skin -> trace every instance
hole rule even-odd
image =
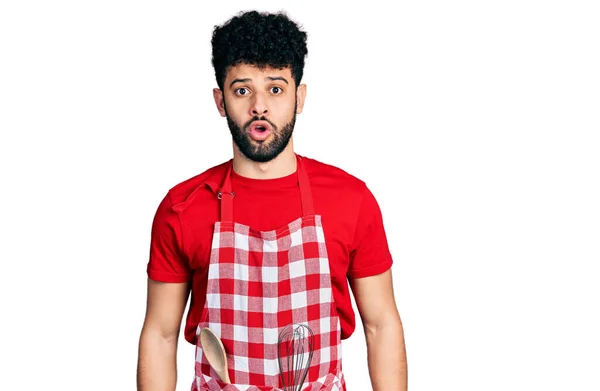
[[[407,368],[407,362],[403,326],[398,312],[394,294],[392,273],[391,269],[381,274],[363,278],[349,279],[349,283],[354,295],[363,326],[367,345],[368,367],[373,391],[406,391],[408,387]]]
[[[407,391],[407,364],[403,329],[394,296],[392,273],[389,269],[384,273],[374,276],[349,280],[363,326],[367,347],[369,372],[373,391]],[[280,130],[293,119],[295,104],[297,114],[302,113],[306,95],[306,85],[302,84],[296,87],[289,68],[279,69],[270,68],[260,69],[254,66],[242,64],[228,69],[223,91],[217,88],[213,90],[214,100],[220,115],[234,121],[241,128],[256,116],[264,116]],[[138,391],[156,391],[175,390],[177,378],[176,360],[179,332],[190,289],[188,284],[164,283],[148,280],[147,310],[140,338],[138,366]],[[245,156],[233,141],[233,169],[242,176],[260,179],[276,178],[292,174],[297,169],[292,137],[286,147],[272,160],[264,163],[254,161]],[[271,134],[263,143],[269,145],[275,138]],[[253,146],[260,147],[259,142],[252,140]]]
[[[188,283],[167,283],[159,282],[148,279],[147,286],[147,301],[145,318],[139,341],[138,353],[137,386],[138,391],[175,391],[177,379],[177,348],[181,323],[188,297],[189,287]]]
[[[297,89],[289,67],[281,70],[269,67],[262,70],[255,66],[241,64],[229,69],[224,84],[223,92],[216,87],[213,91],[214,100],[220,115],[225,118],[228,114],[240,127],[257,116],[264,117],[281,129],[292,120],[295,104],[297,114],[302,113],[306,95],[306,84],[300,84]],[[259,179],[267,179],[280,177],[294,173],[296,169],[296,160],[292,138],[285,149],[276,157],[270,161],[264,163],[252,161],[243,154],[233,141],[233,169],[242,176]],[[273,141],[274,134],[262,142],[267,144]],[[254,145],[258,146],[258,142],[251,140]]]

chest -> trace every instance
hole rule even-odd
[[[302,215],[301,199],[298,194],[292,192],[287,194],[256,194],[252,197],[241,194],[236,197],[234,207],[234,221],[261,231],[269,231],[285,226]],[[344,281],[349,266],[355,219],[349,211],[345,211],[334,204],[317,196],[315,198],[315,207],[321,218],[332,279]],[[206,205],[202,210],[190,210],[181,222],[184,235],[184,247],[185,255],[193,272],[203,274],[207,272],[212,249],[215,223],[219,218],[219,203],[217,201],[210,205]]]

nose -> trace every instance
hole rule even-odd
[[[254,98],[250,107],[251,112],[250,114],[254,116],[260,116],[268,114],[267,102],[265,97],[261,94],[259,93],[255,93]]]

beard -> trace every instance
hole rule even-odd
[[[296,105],[294,105],[294,113],[292,119],[280,129],[270,121],[264,117],[255,116],[241,127],[229,116],[225,107],[227,121],[233,140],[243,155],[252,161],[261,163],[270,161],[279,155],[287,146],[291,138],[294,129],[296,118]],[[248,129],[251,123],[259,120],[266,121],[271,125],[272,132],[270,141],[258,141],[252,140],[248,133]]]

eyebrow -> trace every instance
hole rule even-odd
[[[280,80],[284,82],[289,85],[288,81],[283,77],[279,76],[273,77],[268,76],[270,77],[266,77],[265,80],[273,81],[278,80]],[[231,82],[230,87],[234,85],[236,83],[240,83],[249,82],[252,80],[249,78],[245,78],[241,79],[235,79]]]
[[[272,81],[279,80],[283,81],[287,84],[289,85],[288,81],[283,77],[279,76],[275,76],[277,77],[268,77],[265,79]]]

